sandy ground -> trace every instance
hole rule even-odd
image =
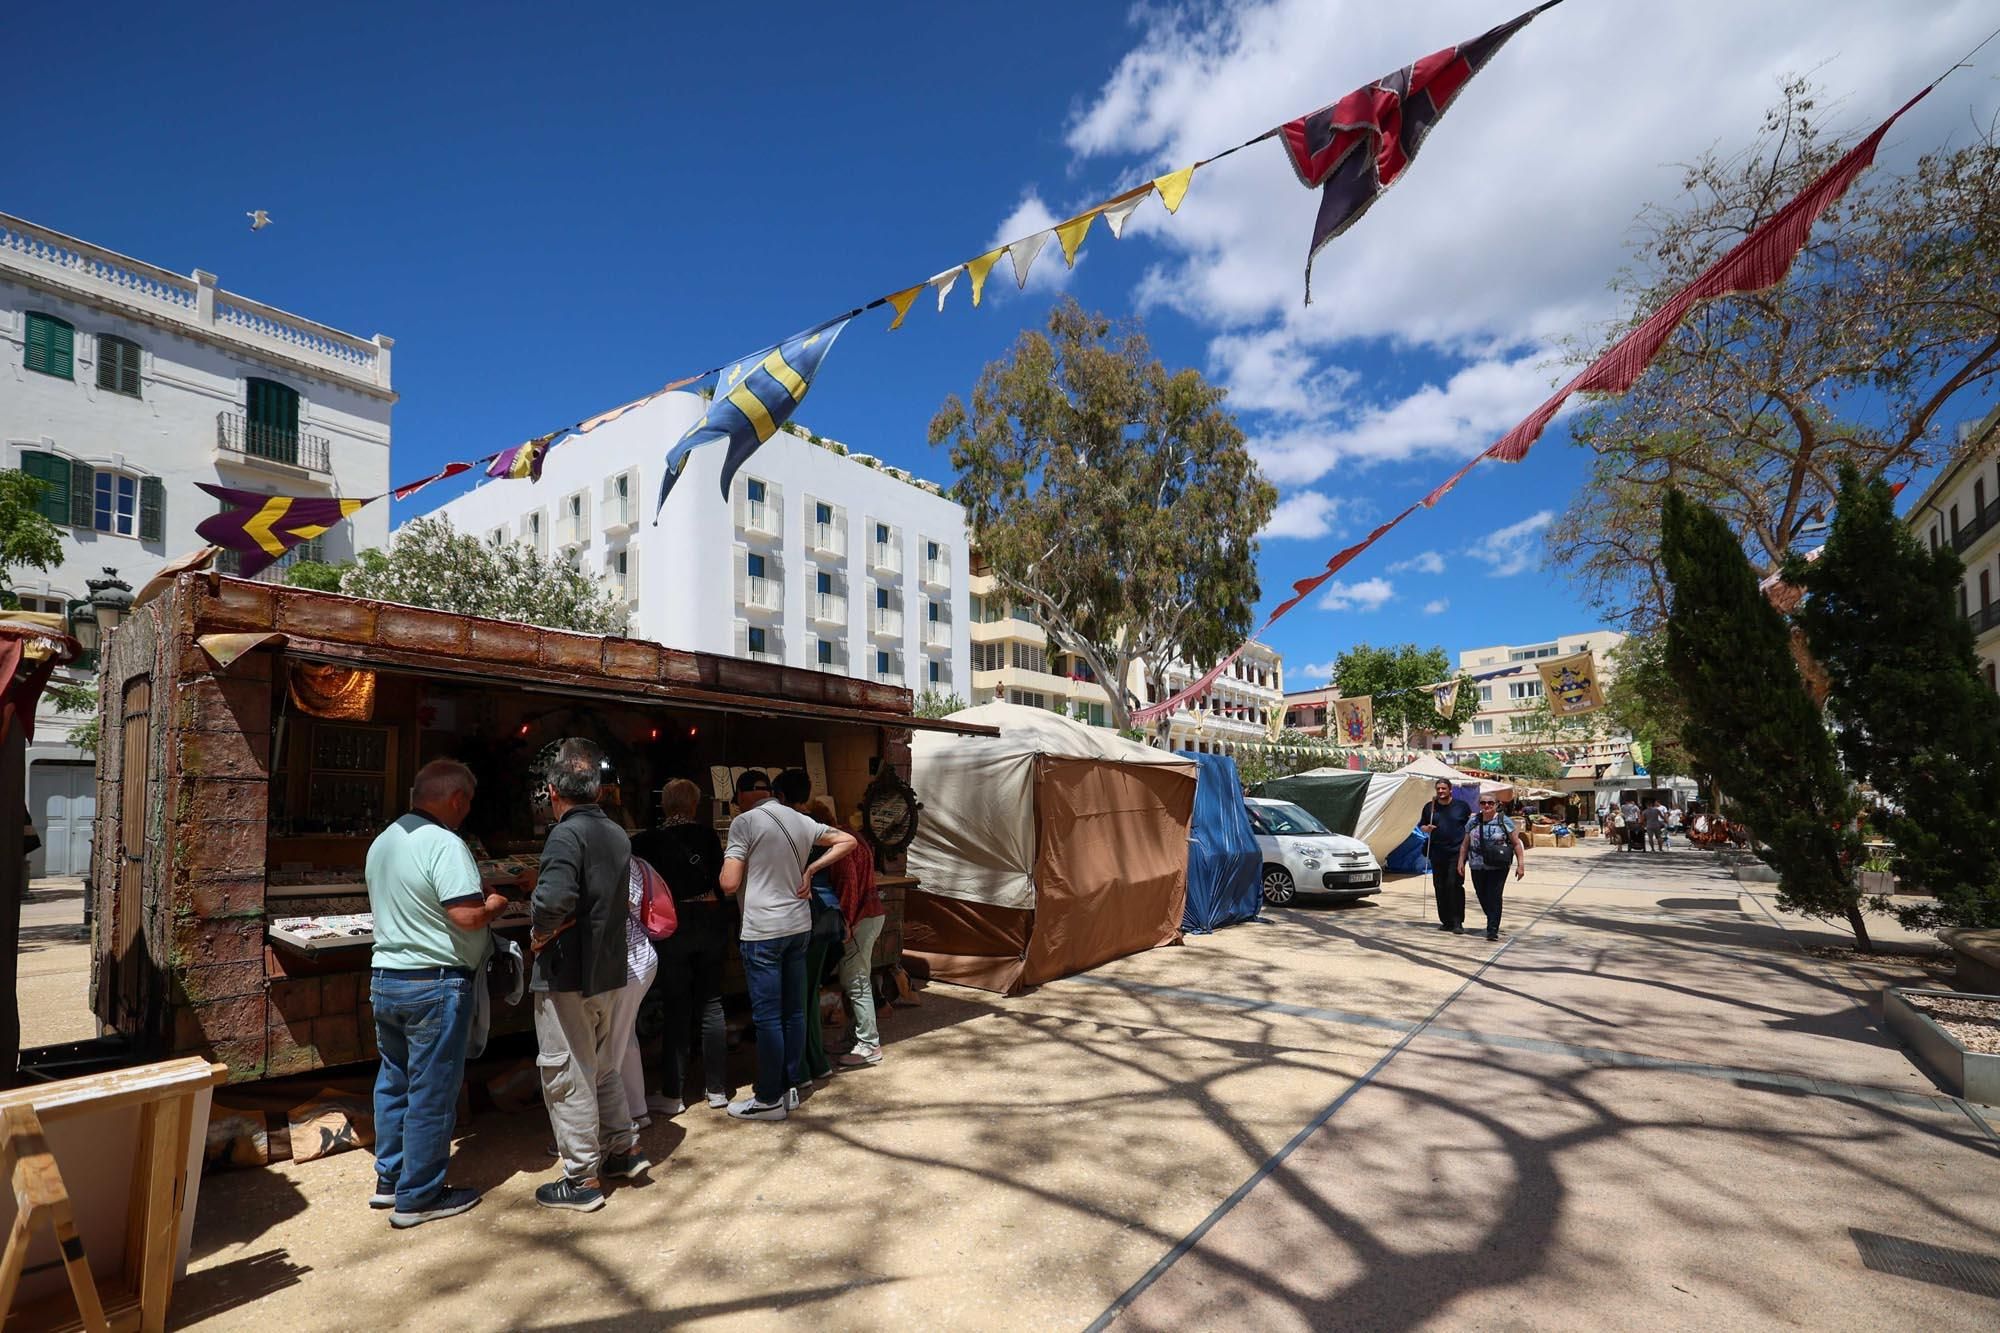
[[[2000,1141],[1980,1112],[1944,1098],[1879,1029],[1879,986],[1922,974],[1892,961],[1840,968],[1799,951],[1838,933],[1774,915],[1700,853],[1622,854],[1586,847],[1531,852],[1529,878],[1511,886],[1502,942],[1433,929],[1427,887],[1408,881],[1358,906],[1295,908],[1008,999],[939,986],[889,1018],[886,1063],[836,1080],[785,1125],[737,1124],[701,1107],[645,1133],[656,1170],[591,1216],[539,1210],[530,1191],[550,1175],[541,1113],[481,1117],[459,1141],[454,1178],[489,1191],[472,1214],[399,1234],[365,1207],[373,1161],[364,1153],[208,1177],[201,1190],[193,1270],[176,1292],[174,1325],[213,1329],[1082,1328],[1096,1321],[1141,1328],[1991,1327],[2000,1307]]]
[[[32,881],[23,904],[18,987],[23,1047],[31,1047],[89,1039],[98,1035],[95,1021],[87,1008],[91,950],[83,926],[83,891],[80,879],[45,879]]]

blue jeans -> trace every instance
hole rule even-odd
[[[374,1090],[376,1171],[381,1180],[394,1182],[398,1211],[414,1211],[429,1205],[444,1189],[458,1094],[463,1078],[473,1006],[473,976],[452,974],[411,976],[376,969],[371,975],[370,996],[381,1063]]]
[[[756,1101],[768,1105],[783,1102],[787,1089],[799,1083],[805,1040],[805,963],[810,932],[765,940],[745,940],[740,943],[757,1039],[757,1066],[754,1090]]]

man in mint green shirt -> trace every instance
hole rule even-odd
[[[468,1211],[480,1197],[475,1190],[450,1188],[445,1179],[457,1099],[464,1069],[476,986],[491,947],[488,925],[507,905],[504,895],[485,892],[471,851],[455,831],[469,813],[476,784],[473,773],[458,761],[439,759],[421,768],[412,787],[412,810],[379,834],[368,852],[365,874],[374,926],[370,996],[381,1064],[374,1091],[377,1184],[371,1207],[392,1209],[391,1226],[405,1228]]]

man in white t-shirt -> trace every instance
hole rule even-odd
[[[757,1037],[757,1071],[752,1098],[730,1104],[729,1115],[741,1119],[785,1120],[790,1106],[796,1105],[809,996],[805,965],[812,924],[810,897],[813,875],[849,854],[858,845],[853,835],[818,822],[798,809],[812,798],[811,778],[801,769],[788,769],[772,780],[773,799],[737,816],[732,822],[719,879],[724,894],[742,894],[741,950]]]

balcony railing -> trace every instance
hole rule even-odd
[[[948,562],[941,560],[928,560],[924,562],[923,580],[926,584],[937,587],[945,587],[950,585],[950,568]]]
[[[324,562],[326,553],[322,539],[313,538],[299,544],[251,577],[255,581],[282,585],[286,582],[290,569],[302,562]],[[218,572],[231,575],[240,575],[241,557],[237,552],[224,550],[219,552],[215,562]]]
[[[816,552],[844,558],[846,552],[845,532],[835,523],[815,523],[808,526],[806,535],[809,546]]]
[[[1967,618],[1975,637],[2000,626],[2000,602],[1994,602],[1968,614]]]
[[[822,623],[841,625],[846,625],[848,618],[848,606],[846,598],[837,594],[825,593],[816,593],[813,600],[811,612],[814,619]]]
[[[1951,544],[1954,552],[1961,554],[2000,522],[2000,498],[1987,505],[1975,515],[1970,525],[1959,529],[1951,535]]]
[[[748,576],[745,591],[745,604],[750,607],[771,611],[780,609],[782,602],[782,585],[776,580],[761,576]]]
[[[873,609],[870,621],[871,634],[884,637],[899,638],[903,635],[903,621],[902,612],[898,609],[877,607]]]
[[[923,644],[932,647],[949,647],[951,640],[950,625],[945,622],[927,620],[924,625],[923,636]]]
[[[747,531],[763,534],[776,534],[778,530],[778,517],[776,507],[768,502],[745,499],[739,505],[738,523]]]
[[[782,662],[782,658],[779,653],[767,650],[746,650],[745,656],[751,660],[776,664]]]
[[[871,673],[874,682],[897,686],[901,686],[906,683],[904,674],[899,668],[886,671],[877,670]]]
[[[876,569],[889,572],[900,572],[902,567],[900,549],[894,542],[888,543],[877,542],[871,544],[871,564]]]
[[[330,473],[330,440],[321,435],[249,421],[243,411],[226,409],[217,416],[217,446],[221,451],[306,469],[318,473]]]

